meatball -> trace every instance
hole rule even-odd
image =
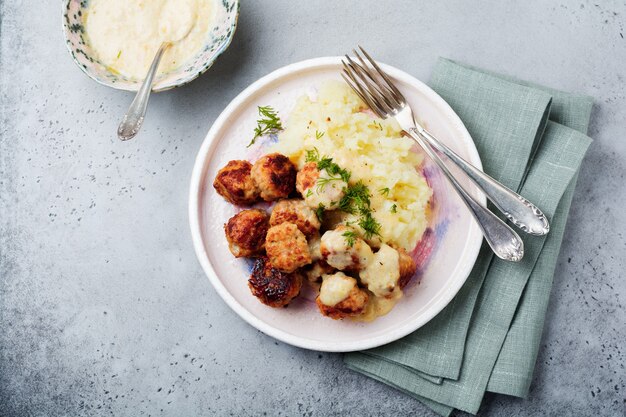
[[[218,172],[213,183],[215,190],[228,201],[234,204],[241,205],[250,205],[259,200],[259,190],[251,176],[251,170],[252,166],[248,161],[240,160],[232,160]]]
[[[369,298],[367,293],[358,287],[357,282],[354,278],[347,276],[341,272],[331,275],[324,275],[319,295],[316,299],[316,303],[321,313],[326,316],[336,319],[342,319],[346,317],[355,316],[363,313]]]
[[[395,248],[398,252],[399,256],[399,272],[400,276],[398,284],[402,290],[407,284],[408,284],[415,273],[417,269],[416,263],[410,255],[402,248]]]
[[[317,162],[307,162],[303,167],[297,174],[296,181],[296,190],[304,196],[307,190],[315,188],[318,180],[320,176],[320,172],[317,167]]]
[[[274,267],[284,272],[292,272],[299,268],[312,262],[306,238],[296,225],[291,223],[283,223],[269,229],[266,236],[266,250],[269,260]]]
[[[340,270],[355,271],[359,271],[363,269],[371,262],[373,255],[372,251],[365,241],[355,235],[354,230],[344,226],[340,226],[335,229],[325,232],[321,239],[320,252],[321,250],[322,259],[335,268]]]
[[[261,198],[266,201],[272,201],[287,197],[294,191],[297,169],[286,156],[276,153],[263,156],[255,162],[251,170],[252,179],[260,191]]]
[[[265,244],[265,239],[269,226],[268,214],[265,211],[257,209],[248,209],[240,212],[229,219],[224,228],[230,251],[236,257],[249,257],[261,255],[263,252]]]
[[[256,260],[253,267],[252,273],[248,281],[248,285],[253,295],[259,299],[262,303],[272,307],[280,307],[285,306],[294,298],[298,295],[301,289],[303,278],[299,272],[286,273],[274,268],[266,257],[261,257]]]
[[[361,283],[367,286],[368,290],[378,297],[391,297],[398,284],[400,277],[400,256],[398,251],[387,245],[383,244],[379,250],[373,256],[372,262],[364,269],[359,274]]]
[[[271,214],[270,221],[270,225],[273,226],[287,222],[295,224],[301,232],[308,236],[312,236],[317,233],[321,225],[319,219],[313,210],[305,204],[303,200],[295,199],[291,199],[289,200],[282,200],[276,203]]]
[[[316,162],[309,162],[298,173],[296,179],[296,188],[302,195],[306,204],[310,207],[315,208],[322,206],[328,209],[336,205],[342,198],[345,194],[345,189],[349,186],[340,176],[332,176],[325,170],[319,171]]]

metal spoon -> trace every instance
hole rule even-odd
[[[167,48],[171,45],[171,42],[163,42],[159,48],[146,76],[142,84],[123,119],[118,128],[117,133],[120,140],[125,141],[133,138],[139,132],[145,116],[154,78],[159,66],[162,57]]]
[[[194,8],[181,9],[179,4],[175,1],[167,1],[161,13],[159,21],[159,26],[163,28],[165,35],[152,63],[142,84],[123,119],[118,128],[117,133],[120,140],[125,141],[131,139],[137,134],[141,127],[145,116],[154,78],[157,72],[162,57],[167,48],[175,43],[180,41],[187,37],[193,27],[193,17],[196,12]],[[168,21],[173,16],[181,16],[182,14],[188,18],[185,25],[173,28],[169,26]]]

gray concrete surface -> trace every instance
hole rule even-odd
[[[229,101],[252,81],[280,66],[307,58],[342,54],[360,42],[382,59],[426,81],[437,56],[445,56],[555,87],[589,94],[597,98],[590,135],[595,139],[583,166],[556,275],[542,347],[530,396],[527,400],[488,395],[479,414],[493,416],[562,415],[619,416],[625,412],[625,279],[626,229],[624,220],[626,156],[626,3],[617,1],[577,2],[444,1],[440,2],[308,1],[243,1],[239,28],[232,46],[205,75],[186,87],[154,96],[143,131],[136,140],[122,144],[113,134],[132,95],[98,85],[83,75],[71,60],[63,43],[59,2],[1,1],[0,6],[1,133],[0,146],[0,416],[107,415],[267,415],[302,416],[433,415],[421,404],[388,387],[346,370],[339,355],[306,351],[279,343],[248,326],[220,300],[203,274],[192,249],[187,222],[187,188],[194,157],[210,125]]]

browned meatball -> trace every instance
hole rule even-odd
[[[340,272],[332,275],[324,275],[322,284],[319,295],[316,299],[316,303],[321,313],[336,320],[359,315],[365,310],[369,297],[366,291],[359,288],[355,279]]]
[[[313,189],[317,184],[317,182],[320,176],[320,172],[317,167],[317,162],[307,162],[304,166],[297,174],[296,181],[296,190],[304,196],[309,189]]]
[[[231,253],[236,257],[250,257],[262,255],[265,245],[265,240],[269,225],[269,218],[265,211],[257,209],[248,209],[240,212],[229,219],[228,223],[224,225],[225,232]]]
[[[266,201],[272,201],[287,197],[294,191],[297,170],[291,161],[286,156],[276,153],[272,153],[264,156],[257,160],[251,169],[251,173],[253,180],[260,191],[261,198]]]
[[[252,165],[248,161],[240,160],[232,160],[224,167],[219,171],[214,180],[213,185],[217,192],[228,201],[234,204],[241,205],[249,205],[254,203],[259,200],[259,190],[252,179],[251,174]]]
[[[274,268],[266,257],[261,257],[255,261],[252,272],[248,282],[249,287],[253,295],[259,299],[262,303],[272,307],[281,307],[285,306],[294,298],[299,295],[303,280],[302,275],[298,272],[286,273]]]
[[[289,223],[283,223],[269,229],[266,236],[266,251],[269,259],[273,266],[284,272],[292,272],[299,268],[312,262],[307,241],[304,235],[295,224]]]
[[[399,256],[399,265],[400,277],[398,283],[401,289],[402,289],[408,284],[415,273],[417,269],[415,262],[411,256],[407,253],[405,249],[401,248],[395,248],[398,252]]]
[[[315,235],[321,225],[316,213],[301,200],[297,199],[291,199],[289,200],[282,200],[276,203],[271,214],[270,221],[270,225],[273,226],[287,222],[295,224],[301,232],[305,234],[307,237]]]

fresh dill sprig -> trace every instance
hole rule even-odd
[[[320,132],[316,130],[315,135],[317,140],[318,139],[319,139],[323,137],[325,133],[326,132]]]
[[[322,157],[316,161],[318,170],[325,170],[332,169],[333,163],[331,158],[327,156]],[[337,168],[339,168],[338,165]]]
[[[319,171],[324,170],[334,179],[340,179],[347,183],[350,181],[351,173],[345,169],[340,167],[332,161],[332,158],[324,157],[318,162],[318,167]]]
[[[381,225],[372,215],[371,202],[370,198],[371,196],[369,189],[361,180],[357,183],[346,188],[344,196],[339,203],[339,209],[350,214],[358,213],[361,217],[358,219],[357,223],[363,230],[365,238],[369,239],[375,235],[380,235]]]
[[[391,213],[397,213],[397,205],[395,204],[393,204],[390,209]]]
[[[333,162],[332,158],[325,156],[320,157],[319,151],[316,147],[311,150],[306,150],[305,162],[316,162],[319,171],[325,170],[329,174],[330,178],[322,178],[318,180],[318,187],[323,188],[328,182],[342,180],[347,183],[349,182],[351,175],[349,171],[340,167],[335,163]]]
[[[319,195],[329,183],[340,180],[340,178],[338,177],[330,177],[328,178],[318,178],[316,185],[316,191]]]
[[[386,197],[389,195],[390,189],[387,187],[386,187],[378,190],[380,194]]]
[[[318,149],[314,147],[312,150],[306,150],[305,162],[318,162],[320,158]]]
[[[315,213],[320,222],[322,222],[324,218],[325,208],[325,206],[321,203],[320,202],[316,210],[315,209]]]
[[[380,236],[381,224],[372,216],[371,212],[367,212],[359,219],[358,224],[364,231],[364,237],[367,239],[371,239],[374,235]]]
[[[306,197],[311,197],[313,195],[313,191],[310,189],[309,189],[306,194]]]
[[[270,106],[258,106],[258,113],[261,118],[257,120],[257,126],[254,130],[255,135],[251,141],[247,146],[248,148],[255,143],[256,139],[267,134],[275,133],[278,131],[284,130],[282,124],[275,110]]]
[[[353,247],[356,241],[357,236],[355,232],[354,231],[348,230],[343,233],[342,236],[345,237],[346,243],[349,247]]]
[[[348,186],[345,191],[345,194],[339,202],[339,209],[345,212],[352,214],[359,212],[361,215],[370,210],[370,199],[371,195],[367,186],[362,181],[358,181],[356,184]]]

